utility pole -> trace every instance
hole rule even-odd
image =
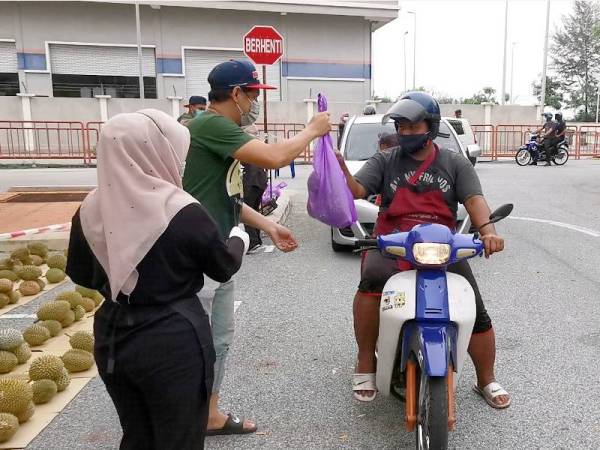
[[[505,104],[506,84],[506,76],[507,54],[507,48],[508,16],[508,0],[505,0],[505,15],[504,32],[504,36],[503,67],[502,81],[501,100],[501,104],[503,105]]]
[[[406,66],[407,62],[406,55],[406,36],[408,35],[408,31],[404,31],[403,42],[403,48],[404,54],[403,52],[404,60],[404,93],[408,92],[407,91],[407,71]]]
[[[541,113],[543,114],[545,106],[546,98],[546,79],[547,69],[548,47],[549,30],[550,10],[550,0],[546,0],[546,22],[545,33],[544,48],[543,67],[541,87],[541,100],[540,104],[541,108]]]
[[[416,44],[417,38],[417,15],[416,11],[407,11],[408,14],[412,14],[413,16],[414,33],[413,38],[413,90],[417,89],[416,88],[416,52],[417,48]]]
[[[511,104],[514,104],[513,94],[513,90],[514,70],[514,51],[516,43],[517,42],[512,42],[511,55],[511,72],[510,93],[510,99],[509,99]]]

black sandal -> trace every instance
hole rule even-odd
[[[244,428],[244,418],[241,419],[235,416],[230,412],[226,421],[223,427],[219,429],[207,429],[206,436],[229,435],[244,434],[248,434],[255,433],[257,429],[256,425],[252,428]]]

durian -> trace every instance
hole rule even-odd
[[[47,328],[37,324],[33,324],[24,331],[23,336],[26,342],[31,346],[38,346],[42,344],[46,341],[51,337],[49,330]]]
[[[46,328],[47,328],[50,333],[51,337],[54,337],[59,335],[62,329],[62,326],[60,322],[55,320],[47,320],[39,322],[39,326],[40,325]]]
[[[29,360],[32,354],[30,347],[28,343],[25,342],[15,349],[13,351],[18,360],[18,364],[23,364]]]
[[[19,278],[15,272],[11,270],[5,269],[4,270],[0,270],[0,279],[8,279],[14,282],[18,280],[19,280]]]
[[[14,272],[16,268],[17,268],[23,265],[23,263],[19,260],[14,259],[10,258],[6,258],[0,261],[0,269],[5,270],[10,270]]]
[[[19,292],[24,296],[30,296],[37,295],[41,290],[39,284],[35,281],[24,281],[20,284],[19,288]]]
[[[71,336],[69,340],[70,344],[73,349],[80,349],[88,352],[93,354],[94,348],[94,337],[92,333],[85,331],[78,331]]]
[[[71,373],[76,372],[80,372],[85,371],[91,368],[94,364],[94,359],[93,355],[89,352],[84,350],[78,349],[71,349],[66,352],[61,358],[63,362],[66,369]]]
[[[57,380],[61,375],[63,373],[64,365],[60,357],[46,354],[39,357],[32,361],[29,370],[29,375],[31,380],[34,381],[45,379]]]
[[[44,265],[44,259],[41,257],[37,255],[33,255],[29,258],[31,258],[32,265],[37,266],[41,266],[43,263]]]
[[[81,294],[75,291],[66,291],[59,294],[55,299],[57,301],[65,301],[69,302],[71,310],[78,305],[84,306],[83,303],[83,298]]]
[[[48,379],[44,379],[33,382],[32,386],[33,396],[33,400],[34,404],[43,404],[49,402],[55,396],[58,391],[57,385],[55,381]]]
[[[15,290],[8,294],[9,298],[9,304],[16,304],[20,300],[21,296],[22,295],[20,291],[16,290]]]
[[[19,346],[24,342],[23,336],[21,332],[15,329],[11,328],[0,329],[0,350],[10,350],[14,349]]]
[[[56,320],[60,322],[64,320],[71,308],[69,302],[65,301],[51,301],[41,306],[37,313],[38,319],[45,321],[46,320]]]
[[[98,291],[81,286],[77,285],[75,287],[75,291],[80,293],[83,297],[93,298],[94,294]]]
[[[4,412],[12,414],[16,416],[27,410],[30,402],[32,401],[33,395],[32,389],[26,380],[17,378],[5,378],[0,380],[0,412]]]
[[[83,319],[85,316],[86,311],[85,310],[83,306],[79,305],[77,305],[73,310],[75,318],[75,321],[79,321]]]
[[[37,280],[33,280],[39,285],[40,289],[40,291],[43,291],[46,285],[46,283],[41,279],[35,279]]]
[[[22,280],[29,281],[36,280],[42,276],[42,271],[40,268],[33,265],[25,265],[16,269],[17,274]]]
[[[14,369],[18,365],[18,361],[17,357],[14,353],[4,350],[0,350],[0,373],[3,374],[8,373]]]
[[[66,369],[67,368],[63,368],[61,374],[55,381],[57,385],[58,392],[62,392],[63,391],[69,386],[71,379],[69,373]]]
[[[13,289],[13,283],[14,282],[9,279],[4,278],[0,278],[0,293],[8,293],[12,291]]]
[[[28,249],[24,247],[16,250],[11,253],[10,258],[14,260],[18,260],[26,264],[30,262],[30,254]]]
[[[12,438],[18,430],[19,426],[18,418],[12,414],[8,413],[0,413],[0,443],[4,443]]]
[[[48,252],[48,247],[44,244],[40,242],[35,242],[27,244],[27,247],[30,255],[37,255],[43,258],[47,256]]]
[[[20,424],[21,424],[29,420],[33,415],[35,411],[35,405],[32,400],[28,405],[26,409],[21,413],[16,415],[17,418]]]
[[[61,325],[64,329],[65,328],[73,324],[75,320],[75,313],[71,310],[69,310],[66,314],[64,319],[61,321]]]
[[[3,308],[9,304],[10,304],[11,299],[10,294],[8,294],[0,293],[0,308]]]
[[[62,254],[54,254],[50,256],[49,256],[46,263],[47,264],[49,268],[56,268],[60,269],[64,271],[66,268],[67,258]]]
[[[66,274],[60,269],[52,268],[47,271],[45,276],[48,281],[50,284],[54,284],[58,283],[62,281],[66,278]]]

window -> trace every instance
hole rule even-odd
[[[52,74],[53,92],[55,97],[67,97],[92,98],[96,95],[110,95],[114,98],[139,98],[139,77],[118,76],[80,75],[58,74]],[[155,77],[144,77],[144,90],[145,98],[157,98]]]
[[[395,132],[394,123],[390,122],[384,126],[380,123],[356,123],[352,124],[347,136],[344,155],[346,160],[356,160],[360,161],[369,159],[372,156],[379,150],[379,137],[382,133]]]
[[[447,149],[456,153],[460,153],[460,143],[456,139],[452,133],[450,129],[445,123],[441,122],[440,125],[439,133],[434,142],[439,146]]]
[[[456,120],[448,119],[448,121],[453,128],[459,136],[464,135],[465,133],[462,121],[458,120]]]
[[[0,96],[15,96],[19,91],[19,81],[17,73],[0,73]]]

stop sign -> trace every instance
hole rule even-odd
[[[278,61],[283,54],[283,38],[279,32],[274,28],[270,26],[255,26],[243,37],[243,48],[245,55],[257,65],[271,65]]]

